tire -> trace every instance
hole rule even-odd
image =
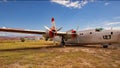
[[[108,48],[108,45],[103,45],[103,48]]]

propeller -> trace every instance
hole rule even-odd
[[[45,26],[43,27],[49,31],[51,31],[51,29],[49,27]],[[60,31],[63,27],[61,27],[56,30],[56,31]]]
[[[59,31],[64,27],[61,27],[56,30]]]
[[[57,29],[56,26],[54,18],[51,19],[52,25],[52,27],[50,28],[46,26],[44,26],[46,30],[47,28],[48,32],[48,36],[49,34],[48,38],[53,38],[53,42],[55,45],[55,36],[57,35],[57,31],[59,31],[63,28],[61,27]]]
[[[46,30],[47,29],[49,31],[51,31],[51,29],[46,26],[44,26]]]
[[[75,31],[75,29],[71,29],[70,31],[72,34],[71,33],[72,38],[76,38],[77,42],[79,42],[78,35],[79,26],[78,25]]]

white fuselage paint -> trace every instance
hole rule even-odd
[[[103,30],[99,31],[91,30],[88,30],[84,31],[80,31],[77,33],[77,37],[73,39],[69,39],[66,41],[65,42],[69,44],[69,43],[72,44],[111,44],[116,43],[120,44],[120,30]]]

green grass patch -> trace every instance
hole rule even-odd
[[[6,49],[10,49],[23,48],[33,48],[31,47],[35,48],[33,47],[39,47],[49,45],[53,45],[53,42],[51,41],[46,41],[42,40],[36,41],[26,41],[24,42],[11,40],[10,42],[10,40],[6,43],[2,43],[4,42],[3,40],[1,44],[0,42],[0,50],[4,49],[2,50]]]
[[[43,46],[53,46],[53,42],[51,41],[47,41],[41,40],[39,41],[28,41],[22,42],[18,41],[6,43],[0,43],[0,64],[1,68],[119,68],[120,66],[120,48],[114,49],[110,49],[96,48],[78,47],[55,47],[47,48]]]

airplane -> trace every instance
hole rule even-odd
[[[96,44],[100,44],[104,47],[102,48],[108,48],[109,45],[114,44],[120,44],[120,30],[116,30],[110,29],[112,30],[106,30],[102,28],[98,28],[89,30],[78,31],[78,27],[79,28],[78,26],[76,30],[74,29],[69,30],[65,32],[63,32],[59,31],[63,28],[62,27],[58,28],[56,28],[56,26],[54,18],[51,19],[52,25],[52,27],[50,28],[46,26],[44,26],[46,30],[47,31],[43,31],[39,30],[40,31],[35,30],[31,30],[23,29],[25,30],[21,29],[7,28],[0,28],[0,31],[5,32],[12,32],[21,33],[36,34],[42,34],[45,38],[46,42],[49,38],[52,38],[55,44],[55,40],[58,40],[60,42],[60,46],[65,46],[67,44],[77,44],[81,45]]]

